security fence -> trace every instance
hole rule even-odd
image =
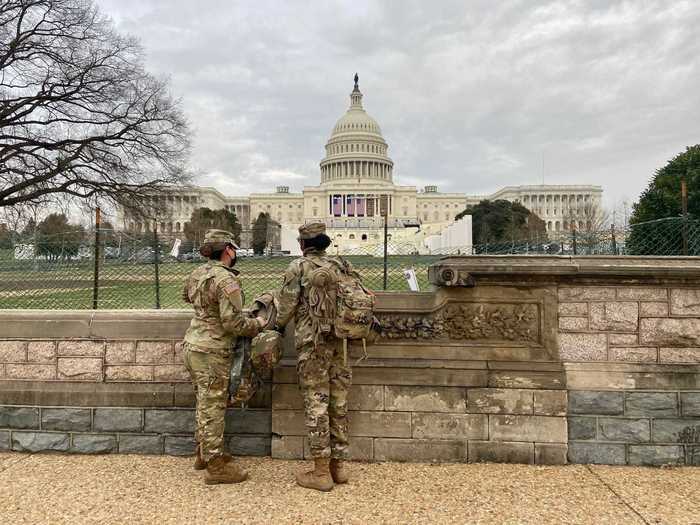
[[[0,308],[91,309],[185,308],[182,292],[185,279],[196,266],[205,262],[196,249],[197,243],[174,235],[152,234],[133,234],[109,230],[64,232],[50,235],[27,235],[17,236],[0,249]],[[389,247],[386,263],[382,253],[378,255],[361,250],[344,254],[346,259],[356,268],[369,288],[377,290],[409,290],[405,275],[404,270],[414,269],[420,289],[427,289],[427,267],[440,257],[436,255],[407,255],[407,248],[399,244]],[[294,257],[277,250],[266,250],[263,255],[253,255],[252,250],[240,249],[235,268],[239,271],[247,304],[260,293],[281,286],[285,270]]]
[[[183,284],[188,274],[203,260],[196,250],[196,241],[189,241],[176,234],[137,234],[107,230],[74,230],[52,234],[34,232],[22,235],[3,235],[0,244],[0,308],[89,309],[186,308],[181,296]],[[621,228],[610,227],[597,231],[554,232],[529,239],[497,243],[481,243],[428,252],[416,242],[387,241],[386,250],[382,241],[368,242],[344,248],[341,253],[358,271],[369,288],[376,290],[428,290],[427,267],[446,254],[591,255],[700,255],[700,220],[670,218]],[[264,255],[254,255],[251,250],[240,250],[236,268],[240,271],[247,302],[260,293],[280,286],[286,268],[294,257],[277,250],[267,249]],[[329,252],[334,253],[339,248],[330,247]]]

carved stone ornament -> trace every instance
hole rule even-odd
[[[426,339],[445,340],[496,340],[523,343],[539,343],[538,304],[490,304],[468,303],[451,303],[436,312],[427,314],[388,314],[380,316],[381,332],[381,339],[411,339],[422,340]]]

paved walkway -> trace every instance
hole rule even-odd
[[[80,456],[0,453],[0,520],[3,524],[36,523],[339,523],[475,523],[688,524],[700,524],[700,468],[692,467],[669,469],[589,466],[548,467],[494,464],[455,464],[434,466],[422,464],[351,464],[352,484],[337,487],[325,495],[296,487],[292,474],[306,463],[247,457],[241,461],[252,477],[242,485],[207,487],[201,481],[202,474],[191,469],[192,459],[154,456]]]

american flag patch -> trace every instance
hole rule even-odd
[[[236,292],[240,291],[240,286],[238,282],[233,282],[231,283],[226,285],[223,291],[227,294],[225,295],[230,295]]]

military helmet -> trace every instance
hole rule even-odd
[[[300,226],[298,230],[299,232],[298,240],[307,240],[312,239],[322,234],[326,234],[326,227],[324,223],[317,222],[311,223]]]
[[[254,337],[251,344],[251,361],[256,372],[260,374],[273,369],[276,364],[281,360],[283,348],[282,345],[282,335],[278,332],[274,330],[264,330]]]
[[[276,291],[267,291],[255,298],[250,309],[252,316],[262,318],[267,321],[263,328],[264,329],[272,329],[276,324],[278,300]]]
[[[218,229],[208,229],[205,234],[204,240],[199,249],[200,254],[207,258],[214,252],[223,250],[228,245],[232,245],[237,251],[239,248],[235,242],[233,234],[227,231]]]

